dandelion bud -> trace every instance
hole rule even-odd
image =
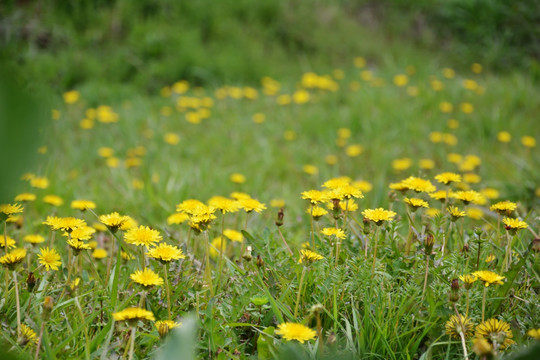
[[[259,255],[257,255],[256,262],[257,266],[260,268],[264,266],[264,262],[261,256]]]
[[[43,310],[43,317],[44,319],[48,319],[49,316],[53,309],[54,305],[53,300],[51,296],[46,296],[44,299],[42,306]]]
[[[425,248],[425,252],[426,256],[429,256],[431,254],[434,244],[434,238],[433,234],[429,233],[425,236],[424,244]]]
[[[34,276],[33,272],[29,272],[28,276],[26,281],[29,293],[30,292],[32,292],[36,284],[36,280]]]
[[[332,199],[332,203],[333,215],[334,219],[338,219],[341,217],[341,213],[340,200],[338,199]]]
[[[449,293],[448,292],[448,297],[449,301],[453,303],[458,301],[460,296],[459,293],[459,280],[457,279],[453,279],[451,283],[451,289]]]
[[[310,312],[314,314],[319,313],[320,313],[324,310],[324,306],[321,304],[315,304],[310,308]]]
[[[330,345],[331,345],[335,344],[337,339],[335,334],[336,333],[332,332],[328,335],[327,339],[327,343]]]
[[[169,330],[169,327],[167,323],[165,322],[160,322],[158,329],[159,336],[163,338],[164,337],[168,334]]]
[[[370,225],[371,224],[370,220],[364,217],[363,220],[363,232],[366,236],[367,235],[369,234],[371,230]]]
[[[276,226],[280,227],[281,225],[282,227],[283,223],[284,213],[283,208],[280,208],[280,209],[277,216],[277,220],[275,222]]]
[[[250,262],[252,259],[252,247],[248,245],[243,255],[242,256],[245,261]]]
[[[462,253],[468,253],[470,249],[469,245],[468,244],[467,242],[466,245],[465,243],[462,249]]]
[[[540,252],[540,238],[535,238],[533,241],[532,250],[536,252]]]

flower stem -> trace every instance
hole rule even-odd
[[[464,355],[465,360],[468,360],[468,356],[466,344],[465,336],[463,332],[464,328],[462,321],[462,318],[458,311],[455,302],[453,305],[460,327],[460,329],[458,332],[460,336],[463,349]]]
[[[17,275],[16,271],[13,271],[13,274],[15,286],[16,308],[17,316],[17,334],[20,335],[21,322],[20,305],[19,297],[18,284]]]
[[[469,311],[469,307],[470,297],[469,290],[467,290],[466,293],[466,317],[468,317]]]
[[[169,281],[168,277],[168,273],[167,264],[163,264],[165,276],[165,280],[167,296],[167,303],[168,315],[168,319],[171,320],[171,311],[170,292]]]
[[[217,280],[216,293],[219,293],[220,288],[221,284],[221,277],[223,269],[224,255],[224,244],[225,240],[224,231],[224,222],[225,218],[224,213],[222,213],[221,230],[220,252],[219,263],[219,268],[217,276]]]
[[[300,279],[298,291],[297,296],[296,303],[294,311],[294,317],[296,318],[298,314],[298,310],[303,283],[305,275],[307,268],[308,267],[304,266],[302,272]]]
[[[379,231],[379,227],[377,227],[374,233],[374,245],[373,254],[372,271],[372,275],[374,275],[376,260],[377,248]]]
[[[210,254],[208,232],[204,230],[205,244],[206,255],[205,258],[206,262],[205,265],[205,274],[204,276],[207,283],[207,285],[210,291],[210,295],[213,296],[214,290],[213,291],[212,279],[210,263],[210,258],[209,260]]]
[[[135,340],[136,334],[136,328],[134,325],[131,329],[130,346],[129,355],[128,359],[131,360],[133,359],[134,347]]]
[[[314,248],[314,228],[313,211],[313,204],[311,204],[310,212],[311,230],[311,248],[315,249]]]
[[[484,287],[482,303],[482,322],[484,322],[485,314],[485,307],[487,291],[487,287]]]
[[[279,226],[276,228],[278,228],[278,232],[286,248],[291,256],[293,256],[293,252],[292,251],[288,245],[283,235],[282,234],[282,233]]]
[[[429,256],[427,253],[426,256],[425,273],[423,289],[421,301],[422,303],[425,295],[427,284],[428,277],[429,271]]]

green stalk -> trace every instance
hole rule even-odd
[[[374,275],[376,261],[377,247],[379,235],[379,227],[378,225],[374,233],[374,249],[373,254],[372,271],[372,275]]]
[[[204,231],[206,255],[205,256],[206,260],[205,269],[205,275],[204,275],[206,282],[207,280],[207,285],[210,291],[210,295],[212,296],[214,295],[214,291],[212,283],[212,277],[211,273],[210,260],[209,258],[210,254],[209,243],[208,234],[207,230],[205,231]]]
[[[129,355],[128,359],[131,360],[133,359],[134,350],[134,346],[136,334],[136,327],[134,326],[133,325],[131,329],[130,346]]]
[[[168,319],[171,320],[171,311],[170,292],[169,281],[168,277],[168,273],[167,264],[163,264],[165,276],[165,280],[167,296],[167,301],[168,315]]]
[[[301,295],[303,283],[305,276],[305,275],[307,268],[306,266],[303,266],[302,274],[301,275],[299,285],[294,312],[294,317],[296,318],[298,313],[298,309]]]
[[[484,287],[482,303],[482,322],[484,322],[485,314],[485,307],[487,291],[487,287]]]
[[[19,297],[18,284],[17,276],[16,271],[13,271],[13,274],[15,286],[16,308],[17,316],[17,334],[20,335],[21,329],[20,331],[21,326],[21,322],[20,305]]]

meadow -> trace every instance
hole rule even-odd
[[[359,29],[359,34],[373,41],[363,45],[364,54],[348,50],[335,66],[333,61],[296,59],[290,67],[280,62],[258,81],[205,81],[171,77],[161,88],[107,87],[106,76],[52,95],[39,144],[28,144],[39,159],[21,177],[11,195],[0,208],[2,277],[0,306],[1,338],[6,358],[83,359],[209,358],[222,359],[516,359],[539,352],[540,328],[539,206],[540,202],[538,86],[525,72],[496,73],[477,62],[455,68],[443,55]]]

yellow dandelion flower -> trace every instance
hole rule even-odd
[[[35,188],[43,189],[47,189],[49,187],[49,183],[50,184],[48,179],[44,177],[35,177],[30,180],[30,185]]]
[[[232,229],[225,229],[223,233],[223,235],[229,239],[234,242],[241,242],[243,241],[243,237],[242,233],[236,230]]]
[[[29,234],[25,236],[24,236],[23,240],[27,242],[33,244],[37,244],[42,243],[46,240],[45,239],[43,236],[36,234]],[[2,240],[0,236],[0,238],[0,243]]]
[[[465,217],[466,215],[465,211],[462,211],[458,208],[454,206],[449,206],[447,209],[449,214],[450,214],[452,222],[453,221],[455,221],[462,217]]]
[[[72,217],[60,217],[48,216],[43,224],[50,226],[52,230],[62,230],[67,232],[71,232],[76,229],[82,227],[86,226],[86,222],[85,220]]]
[[[12,270],[19,264],[23,261],[26,256],[27,253],[25,249],[21,248],[16,248],[10,252],[0,258],[0,264],[4,265],[8,269]]]
[[[35,194],[29,193],[21,193],[16,196],[14,200],[16,201],[25,202],[35,201],[36,199],[37,198]]]
[[[534,329],[530,329],[527,333],[527,335],[537,340],[540,340],[540,328],[536,329],[532,328]]]
[[[132,308],[127,308],[121,311],[112,314],[115,321],[130,321],[147,320],[154,321],[155,319],[153,313],[147,310],[140,308],[134,307],[130,307]]]
[[[17,204],[0,204],[0,222],[1,220],[5,220],[10,216],[23,212],[23,208],[21,205]]]
[[[166,335],[169,331],[169,330],[180,327],[183,323],[172,321],[174,320],[160,320],[155,322],[155,326],[161,336],[162,336]]]
[[[499,349],[503,350],[515,343],[512,339],[513,337],[512,331],[509,324],[503,321],[496,319],[492,318],[483,322],[476,327],[475,338],[482,338],[488,341],[492,345],[496,344],[499,345]]]
[[[155,247],[150,249],[147,254],[148,256],[157,260],[164,263],[185,258],[185,256],[182,251],[182,250],[175,246],[169,245],[165,243],[160,243]]]
[[[178,212],[169,216],[167,219],[167,223],[168,225],[179,224],[183,223],[187,220],[189,219],[189,215],[185,214],[187,213],[182,213]]]
[[[243,199],[239,200],[239,203],[242,209],[243,209],[248,213],[254,211],[259,213],[266,209],[266,205],[262,203],[255,199],[250,198],[248,199]]]
[[[464,334],[465,338],[471,337],[473,333],[474,325],[471,319],[462,315],[456,316],[457,315],[452,315],[445,325],[446,334],[454,338],[460,339],[460,334]]]
[[[333,236],[338,239],[344,239],[346,238],[346,234],[345,233],[342,229],[336,228],[332,228],[328,227],[330,228],[325,228],[321,230],[321,233],[326,236],[330,237]]]
[[[227,244],[227,243],[226,239],[220,236],[218,236],[212,240],[210,250],[210,256],[214,258],[218,257],[221,253],[221,249],[225,252]]]
[[[311,204],[316,205],[316,204],[326,202],[330,200],[328,191],[310,190],[309,191],[305,191],[301,193],[302,197],[302,199],[309,200]]]
[[[413,211],[415,211],[421,207],[428,208],[429,208],[429,203],[424,200],[417,198],[405,198],[404,201],[407,204],[411,207]]]
[[[528,148],[532,148],[536,146],[536,140],[534,137],[530,136],[523,136],[521,139],[521,141],[522,145]]]
[[[15,248],[16,246],[16,241],[12,238],[9,236],[0,235],[0,247],[5,248]]]
[[[317,167],[311,164],[307,164],[303,165],[302,169],[306,174],[310,175],[314,175],[318,174],[319,171]]]
[[[82,241],[72,238],[70,239],[68,239],[67,243],[72,249],[75,255],[77,255],[79,254],[81,250],[88,250],[92,249],[90,245]]]
[[[323,256],[313,251],[305,249],[301,249],[303,250],[300,250],[300,256],[299,263],[303,263],[306,267],[310,265],[314,262],[320,260],[324,258]]]
[[[473,284],[478,278],[473,274],[469,274],[465,275],[459,276],[459,278],[464,284],[465,289],[468,290],[472,288]]]
[[[24,346],[28,344],[29,343],[33,344],[37,344],[38,342],[38,337],[34,330],[25,324],[21,324],[20,329],[20,333],[18,334],[19,338],[18,341],[20,346]]]
[[[508,216],[512,214],[517,208],[517,204],[513,202],[509,201],[500,201],[490,206],[490,210],[496,212],[501,215],[506,215]]]
[[[233,183],[240,184],[244,183],[246,181],[246,177],[242,174],[238,173],[233,173],[232,175],[231,173],[230,179]]]
[[[351,181],[351,177],[344,176],[342,177],[332,178],[332,179],[325,181],[322,185],[322,187],[324,187],[328,189],[335,189],[350,185]]]
[[[364,149],[361,145],[357,144],[352,144],[354,145],[349,145],[345,150],[346,155],[350,157],[356,157],[363,153]]]
[[[399,158],[401,159],[396,159],[392,161],[392,168],[397,171],[403,171],[411,167],[412,165],[412,160],[409,158]]]
[[[473,207],[469,207],[466,211],[468,217],[474,220],[481,220],[484,214],[483,210],[480,208]]]
[[[87,226],[82,226],[75,229],[69,233],[67,232],[63,233],[64,236],[81,241],[91,240],[93,234],[96,232],[95,228]]]
[[[426,170],[430,170],[434,168],[435,167],[435,163],[433,160],[429,159],[420,159],[418,162],[419,167],[422,169]]]
[[[504,217],[502,221],[505,226],[505,229],[511,233],[511,234],[515,234],[518,230],[525,229],[528,227],[528,224],[522,220]]]
[[[509,143],[511,140],[511,134],[507,131],[500,131],[497,135],[497,140],[502,143]]]
[[[497,257],[493,254],[490,254],[485,260],[486,263],[489,263],[495,260],[496,258]]]
[[[438,200],[442,202],[445,202],[447,195],[447,191],[445,190],[439,190],[428,194],[430,197],[436,200]],[[452,193],[450,190],[448,193],[448,194],[451,198]]]
[[[96,208],[96,204],[92,201],[88,200],[75,200],[71,202],[71,208],[76,209],[83,211],[84,211],[88,209],[94,209]]]
[[[434,218],[440,214],[440,210],[436,208],[428,208],[426,211],[426,215],[432,218]]]
[[[485,286],[487,287],[494,284],[502,285],[504,284],[502,280],[506,278],[491,271],[483,270],[482,271],[477,271],[475,273],[474,271],[472,275],[476,277],[481,281],[483,281]]]
[[[146,287],[155,286],[159,286],[163,285],[164,281],[159,275],[149,268],[145,268],[144,270],[138,270],[131,274],[130,278],[136,283]]]
[[[215,196],[210,199],[209,198],[208,204],[209,206],[221,211],[223,214],[231,212],[232,213],[236,212],[240,210],[240,205],[238,201],[236,200],[226,198],[222,196]]]
[[[288,341],[295,340],[301,343],[314,339],[316,335],[316,332],[308,327],[302,324],[294,323],[286,322],[288,323],[283,323],[278,325],[278,329],[274,332],[277,334],[283,336],[284,339]]]
[[[465,191],[458,191],[453,194],[453,197],[457,199],[462,201],[466,206],[470,203],[478,204],[482,201],[482,197],[481,194],[473,190],[469,190]]]
[[[447,185],[448,185],[454,182],[457,183],[461,182],[461,176],[458,174],[450,172],[445,172],[435,176],[435,180],[436,180],[440,183]]]
[[[57,207],[63,205],[64,201],[62,198],[56,195],[46,195],[45,197],[44,195],[43,201],[48,204]]]
[[[61,261],[61,257],[55,249],[50,249],[49,247],[45,247],[40,249],[40,254],[38,255],[39,263],[45,267],[47,271],[53,270],[57,271],[62,264]]]
[[[497,189],[491,188],[490,189],[489,187],[482,190],[481,189],[481,194],[487,198],[490,199],[497,199],[499,196],[499,192]]]
[[[134,228],[127,231],[124,235],[124,239],[128,244],[132,244],[138,246],[144,246],[147,248],[162,240],[162,237],[157,230],[152,229],[146,226],[139,226],[138,228]]]
[[[391,221],[397,215],[395,212],[381,208],[377,208],[375,209],[367,209],[362,212],[362,215],[367,219],[375,223],[375,224],[380,226],[385,221]]]
[[[318,221],[320,218],[329,213],[323,208],[318,206],[314,206],[311,208],[309,208],[305,211],[312,216],[314,220]]]
[[[270,202],[270,206],[276,208],[281,208],[285,207],[285,200],[281,198],[275,198],[277,199],[272,199]]]
[[[436,191],[436,187],[428,180],[423,179],[416,177],[412,177],[412,176],[402,181],[403,184],[409,189],[414,191],[418,193],[423,192],[430,193]]]
[[[100,222],[104,224],[110,231],[114,233],[115,232],[128,220],[128,217],[126,216],[121,215],[117,212],[112,212],[112,213],[104,215],[100,215],[99,218]]]
[[[92,256],[92,257],[99,260],[99,259],[103,259],[107,257],[108,253],[107,253],[106,249],[101,248],[97,248],[93,251]]]
[[[177,205],[176,210],[178,212],[182,212],[187,214],[192,215],[196,212],[199,211],[200,208],[205,206],[206,205],[202,202],[198,200],[194,199],[188,199]]]

